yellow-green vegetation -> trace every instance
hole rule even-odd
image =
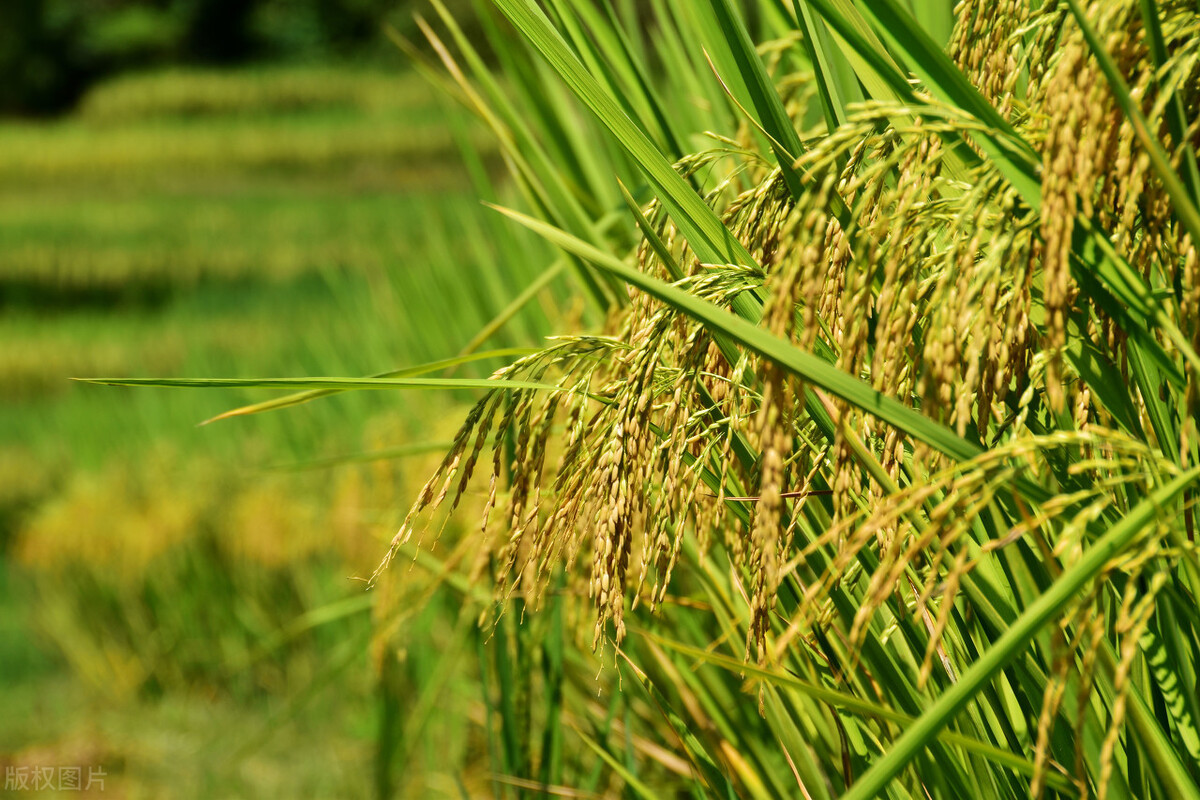
[[[204,281],[279,283],[346,267],[363,276],[384,277],[398,255],[418,251],[411,240],[421,232],[396,223],[401,218],[435,221],[439,197],[404,197],[386,189],[386,181],[428,180],[428,175],[415,176],[386,172],[367,186],[291,185],[284,181],[234,179],[227,184],[168,190],[116,191],[108,196],[64,197],[55,190],[5,199],[0,211],[4,216],[0,253],[6,264],[2,290],[7,294],[46,288],[61,294],[71,292],[117,295],[187,290]]]
[[[429,231],[437,196],[463,189],[465,177],[455,165],[456,144],[435,96],[424,84],[383,74],[302,70],[237,73],[170,73],[121,79],[115,87],[99,86],[79,114],[57,123],[9,123],[0,128],[0,175],[9,189],[0,194],[0,255],[4,268],[0,293],[38,289],[123,292],[193,284],[200,280],[289,279],[326,268],[350,266],[362,274],[379,274],[406,250],[414,232]],[[183,114],[176,102],[203,102],[204,114]],[[423,187],[416,194],[396,187]]]
[[[371,176],[415,165],[422,172],[421,161],[449,154],[454,144],[444,128],[422,124],[429,111],[410,119],[393,111],[376,114],[333,108],[314,114],[299,112],[267,118],[237,115],[231,118],[209,115],[201,120],[185,118],[141,118],[125,124],[85,121],[48,130],[42,125],[12,125],[0,135],[6,158],[0,159],[0,174],[6,181],[104,178],[151,181],[164,168],[186,177],[201,178],[214,172],[237,174],[245,170],[280,170],[316,167],[335,168],[352,176],[356,166]]]
[[[203,396],[190,393],[107,392],[71,381],[78,376],[369,374],[457,354],[538,276],[547,249],[530,236],[523,247],[537,258],[498,267],[499,245],[518,241],[493,232],[473,189],[490,185],[487,147],[473,176],[462,168],[455,137],[478,137],[412,74],[309,68],[271,68],[228,72],[174,71],[126,77],[98,87],[77,112],[59,120],[0,123],[0,624],[4,639],[0,660],[0,766],[99,766],[108,770],[107,790],[135,796],[360,796],[371,792],[381,716],[378,674],[368,655],[372,595],[362,591],[396,521],[392,498],[452,435],[456,422],[437,413],[466,399],[453,391],[413,396],[402,404],[383,394],[352,394],[250,426],[237,421],[197,428],[220,411],[269,396],[243,389]],[[499,324],[488,348],[532,340],[548,317],[541,311]],[[467,702],[454,718],[429,723],[440,734],[427,753],[466,751]],[[434,602],[408,623],[414,637],[433,630],[450,614],[414,573],[413,589]],[[395,680],[402,699],[425,684],[430,665],[416,654]],[[461,377],[486,375],[494,360],[460,365]],[[414,765],[411,797],[422,796],[424,770]],[[533,294],[552,311],[553,288]]]
[[[1194,4],[1156,0],[906,4],[896,0],[650,0],[495,0],[478,21],[487,45],[464,33],[462,16],[433,0],[422,47],[400,42],[423,74],[482,121],[513,181],[498,191],[487,179],[488,148],[463,147],[475,191],[499,209],[472,237],[441,228],[442,257],[399,303],[423,316],[415,331],[441,330],[442,317],[498,305],[491,283],[524,266],[523,291],[461,352],[504,334],[508,361],[484,380],[464,378],[461,359],[375,375],[278,383],[255,378],[105,379],[115,385],[293,392],[234,410],[236,430],[311,432],[314,420],[356,397],[415,397],[434,389],[477,393],[423,487],[392,478],[370,489],[412,498],[372,578],[370,661],[378,695],[373,788],[380,798],[404,792],[511,797],[989,798],[1075,797],[1200,799],[1200,567],[1195,520],[1200,464],[1200,167],[1200,13]],[[268,531],[303,527],[324,512],[303,501],[283,512],[243,485],[213,508]],[[309,541],[230,544],[218,534],[216,550],[265,569],[314,555]],[[134,505],[133,524],[184,530],[198,506]],[[213,636],[237,659],[260,628],[244,621]],[[106,491],[84,481],[65,494],[85,507]],[[454,414],[411,405],[407,427]],[[247,620],[263,617],[258,586],[246,590]],[[146,564],[162,551],[125,549],[122,563]],[[579,298],[541,289],[569,274]],[[154,654],[126,645],[122,658],[154,665]],[[496,245],[478,282],[463,276],[489,250]],[[552,251],[505,236],[533,231]],[[297,619],[339,615],[340,600]],[[528,350],[548,323],[562,334]],[[59,531],[53,508],[39,522]]]

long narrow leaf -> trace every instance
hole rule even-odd
[[[803,34],[803,43],[812,65],[827,129],[831,134],[846,121],[845,105],[832,64],[831,54],[824,39],[821,24],[814,16],[808,4],[800,0],[792,0]]]
[[[494,0],[497,6],[534,45],[573,91],[628,151],[653,185],[699,258],[706,263],[756,265],[751,255],[708,206],[676,171],[662,154],[583,67],[541,11],[529,0]],[[761,312],[759,307],[744,295],[738,302],[740,312],[755,319]]]
[[[819,702],[866,717],[898,724],[903,729],[915,723],[913,717],[869,700],[803,680],[785,672],[771,670],[733,658],[667,639],[646,630],[639,633],[665,647],[705,663],[709,663],[735,673],[747,675],[777,687],[790,689]],[[941,740],[1025,774],[1032,775],[1035,770],[1033,763],[999,747],[950,731],[939,731],[938,736]],[[1048,776],[1048,780],[1056,789],[1070,790],[1071,784],[1060,776]]]
[[[854,784],[842,800],[869,800],[877,796],[937,735],[964,706],[1007,664],[1020,655],[1036,635],[1061,612],[1110,561],[1121,554],[1171,504],[1200,477],[1199,467],[1184,473],[1150,495],[1135,507],[1101,539],[1095,543],[1019,616],[1007,632],[988,649],[933,706],[911,725],[886,755]],[[1159,777],[1169,782],[1173,797],[1194,800],[1200,797],[1200,790],[1177,771]]]
[[[625,766],[597,742],[576,728],[576,733],[585,744],[605,761],[608,765],[626,784],[631,791],[646,800],[658,800],[658,795],[648,786],[631,773]]]
[[[404,389],[460,389],[543,390],[560,391],[563,387],[527,381],[459,378],[359,378],[311,377],[304,378],[242,379],[219,378],[215,379],[162,378],[73,378],[79,382],[113,386],[172,388],[258,388],[281,389],[326,389],[338,391]]]
[[[804,151],[799,135],[788,117],[775,86],[759,58],[740,15],[732,7],[730,0],[709,0],[712,8],[726,34],[726,38],[764,130],[770,138],[779,167],[793,197],[799,198],[804,188],[802,179],[792,164]]]
[[[478,353],[465,353],[453,358],[441,360],[411,367],[377,374],[369,377],[375,379],[415,377],[421,375],[448,369],[477,361],[494,358],[507,358],[529,354],[534,351],[527,348],[508,348]],[[266,412],[293,406],[336,394],[342,390],[334,389],[322,389],[302,392],[284,397],[236,408],[213,417],[201,424],[207,424],[229,418]]]

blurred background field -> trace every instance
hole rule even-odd
[[[403,768],[402,797],[458,790],[426,783],[419,764],[445,765],[470,748],[468,696],[443,691],[458,672],[433,658],[457,617],[459,600],[443,592],[405,622],[404,636],[420,642],[383,695],[369,648],[373,595],[363,591],[404,506],[458,424],[460,397],[411,392],[355,392],[276,414],[196,426],[221,411],[274,396],[260,391],[138,391],[76,384],[70,376],[358,376],[452,357],[537,276],[548,251],[530,238],[525,265],[500,264],[497,225],[476,200],[491,171],[487,150],[466,169],[460,147],[483,141],[458,112],[448,108],[381,38],[382,5],[367,3],[256,4],[231,52],[202,39],[203,8],[227,3],[111,3],[95,14],[66,3],[14,3],[0,15],[27,22],[28,42],[0,41],[0,59],[28,79],[24,96],[11,86],[0,123],[0,704],[0,766],[9,778],[42,767],[103,768],[106,797],[370,796],[390,793],[392,777],[379,767],[389,704],[413,702],[437,663],[440,713],[409,727],[405,745],[389,739],[391,770]],[[488,349],[529,343],[549,329],[549,316],[535,301],[484,344]],[[459,367],[457,376],[487,375],[495,359]],[[408,584],[421,587],[422,568],[413,568]]]

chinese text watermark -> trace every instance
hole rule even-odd
[[[6,791],[104,791],[104,779],[107,775],[101,767],[59,766],[7,766],[5,770],[4,787]]]

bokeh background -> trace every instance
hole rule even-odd
[[[445,766],[483,761],[469,728],[480,707],[470,688],[472,658],[446,658],[442,651],[465,642],[460,596],[425,579],[438,569],[426,561],[407,569],[404,588],[422,599],[394,627],[386,666],[371,647],[374,595],[363,590],[415,490],[457,427],[465,394],[354,392],[280,412],[197,426],[220,412],[278,395],[259,390],[134,390],[74,383],[78,376],[270,377],[367,375],[483,349],[528,345],[555,326],[554,285],[485,339],[475,338],[548,262],[546,247],[503,226],[478,201],[496,191],[497,168],[477,127],[418,77],[387,34],[412,37],[414,4],[383,0],[6,0],[0,7],[0,311],[0,763],[7,793],[53,797],[45,769],[103,773],[103,797],[365,797],[458,795],[480,777]],[[463,365],[457,376],[486,375],[498,360]],[[453,4],[472,35],[470,3]],[[528,258],[499,263],[499,246]]]

